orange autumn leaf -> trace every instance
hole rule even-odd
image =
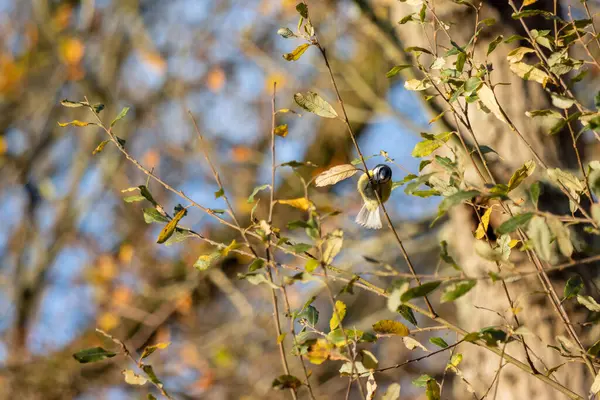
[[[76,38],[68,38],[61,41],[59,47],[59,53],[64,63],[70,66],[78,65],[82,59],[84,55],[85,51],[85,47],[82,41]]]
[[[165,72],[167,65],[166,61],[158,52],[150,50],[140,50],[139,52],[140,56],[145,63],[149,64],[152,68],[161,73]]]
[[[144,164],[154,168],[158,167],[160,160],[160,155],[158,151],[154,149],[150,149],[144,154],[143,158]]]
[[[223,87],[226,81],[226,77],[225,73],[221,67],[215,67],[208,72],[206,78],[206,83],[208,88],[214,93],[219,92]]]
[[[253,150],[247,147],[241,146],[237,146],[232,148],[231,153],[231,157],[234,161],[239,163],[246,162],[252,157],[253,151]]]

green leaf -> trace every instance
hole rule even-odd
[[[270,288],[276,289],[280,289],[280,287],[268,280],[263,273],[253,273],[241,274],[241,273],[237,275],[238,279],[243,279],[247,280],[250,284],[254,285],[258,285],[263,283],[268,285],[272,287]]]
[[[183,208],[176,214],[173,218],[163,229],[160,233],[157,239],[157,243],[161,244],[168,240],[173,234],[179,222],[187,213],[187,209]]]
[[[442,212],[448,211],[452,206],[462,203],[463,201],[470,200],[474,197],[480,194],[478,191],[473,190],[469,191],[459,191],[452,195],[447,197],[441,202],[438,209]]]
[[[537,209],[540,193],[541,195],[541,185],[539,181],[537,181],[531,185],[529,190],[530,198],[533,203],[536,207]]]
[[[214,192],[215,198],[216,199],[220,198],[220,197],[224,196],[224,189],[222,188],[221,187],[218,191]]]
[[[427,382],[426,387],[426,392],[427,400],[440,400],[440,388],[437,382],[436,381],[432,379]]]
[[[318,260],[314,259],[310,259],[306,262],[305,266],[305,270],[310,273],[314,272],[316,269],[320,264]]]
[[[568,279],[564,289],[564,300],[567,300],[577,296],[584,286],[583,282],[580,276],[576,275]]]
[[[399,400],[400,396],[400,392],[401,388],[400,384],[396,383],[391,383],[393,384],[389,385],[386,391],[381,398],[381,400]]]
[[[440,242],[440,258],[445,262],[450,265],[455,269],[459,271],[462,271],[462,269],[455,261],[452,256],[449,255],[448,250],[448,245],[446,241],[445,240]]]
[[[556,240],[556,242],[561,253],[566,257],[571,257],[573,253],[574,249],[570,236],[570,232],[569,228],[562,223],[557,217],[550,217],[545,218],[549,228]]]
[[[401,305],[397,307],[397,312],[402,315],[402,317],[412,324],[416,327],[417,325],[417,321],[415,316],[414,313],[411,308],[405,305]]]
[[[330,330],[332,331],[336,329],[344,318],[346,314],[346,306],[343,302],[338,300],[335,304],[335,309],[330,320]]]
[[[142,369],[146,374],[152,383],[156,384],[157,386],[162,388],[163,384],[162,383],[156,375],[151,365],[142,365]]]
[[[542,260],[546,261],[550,261],[551,255],[551,249],[552,235],[544,217],[534,216],[530,221],[527,233],[530,238],[535,249]]]
[[[309,250],[313,247],[313,245],[304,243],[299,243],[292,246],[292,250],[297,254],[301,254],[308,251]]]
[[[510,233],[526,225],[533,217],[535,213],[529,212],[525,212],[527,213],[518,214],[501,224],[496,230],[496,234],[499,235]]]
[[[221,258],[221,254],[220,251],[216,251],[212,253],[207,255],[200,255],[196,261],[193,266],[197,269],[201,271],[205,271],[206,270],[217,260]]]
[[[141,356],[141,360],[146,358],[152,354],[157,350],[162,350],[168,348],[171,343],[169,342],[162,342],[154,345],[148,346],[145,348]]]
[[[597,303],[591,296],[587,296],[577,295],[577,299],[578,303],[584,306],[589,310],[595,312],[600,312],[600,304]]]
[[[404,303],[412,299],[425,296],[435,290],[441,283],[441,281],[433,281],[409,289],[401,295],[401,301]]]
[[[508,193],[516,188],[528,177],[534,172],[536,164],[533,160],[529,160],[520,168],[514,173],[509,181],[508,186]]]
[[[418,158],[427,156],[440,147],[449,140],[453,133],[454,132],[445,132],[433,136],[433,139],[427,139],[416,144],[411,154],[414,157]]]
[[[294,97],[295,102],[301,107],[306,110],[313,113],[326,118],[337,118],[338,114],[329,103],[322,98],[316,93],[309,90],[306,94],[298,93],[295,94]]]
[[[283,58],[288,61],[295,61],[299,59],[310,46],[310,44],[306,43],[304,43],[299,46],[291,52],[283,55]]]
[[[588,350],[587,353],[593,356],[593,357],[597,357],[599,352],[600,352],[600,340],[599,340],[593,344]]]
[[[82,350],[72,355],[78,362],[83,364],[88,363],[94,362],[101,361],[105,359],[114,357],[117,353],[112,352],[106,350],[101,347],[95,347]]]
[[[255,200],[255,196],[259,193],[257,192],[261,191],[271,187],[270,186],[269,184],[265,184],[254,188],[253,192],[251,194],[248,198],[247,202],[249,203],[253,203]]]
[[[425,373],[418,378],[412,381],[412,383],[414,386],[421,387],[426,387],[428,382],[435,379]]]
[[[410,333],[408,328],[400,322],[391,320],[380,320],[372,326],[374,331],[378,334],[387,335],[391,335],[406,336]]]
[[[429,340],[429,342],[437,346],[442,348],[446,348],[449,346],[445,340],[443,338],[439,337],[431,337]]]
[[[308,18],[308,7],[306,3],[299,3],[296,5],[296,9],[299,14],[304,18]]]
[[[259,258],[255,258],[249,266],[248,268],[248,272],[254,272],[260,269],[265,265],[265,261],[263,259]]]
[[[391,78],[395,76],[400,72],[405,69],[411,68],[413,66],[409,64],[401,64],[403,65],[398,65],[393,67],[386,73],[386,77],[389,78]]]
[[[445,288],[441,298],[442,303],[446,302],[450,302],[455,300],[461,297],[467,293],[476,285],[477,281],[475,280],[464,280],[466,281],[461,281],[450,285]]]
[[[123,198],[124,201],[128,203],[138,202],[141,201],[145,200],[145,197],[144,197],[140,195],[133,195],[135,196],[130,196]]]
[[[120,120],[126,116],[129,110],[129,107],[124,107],[114,120],[111,122],[110,127],[113,127],[116,123],[116,122]]]
[[[167,217],[161,214],[157,209],[153,208],[144,208],[143,211],[144,219],[147,224],[156,222],[161,223],[165,223],[169,221]]]
[[[302,312],[298,314],[298,318],[301,319],[305,319],[311,326],[315,326],[317,324],[319,317],[319,312],[314,306],[310,305],[309,304]]]

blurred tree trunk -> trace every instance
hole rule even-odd
[[[493,66],[492,83],[506,82],[509,86],[497,86],[495,90],[499,102],[527,140],[550,167],[576,168],[573,144],[560,142],[570,138],[568,132],[550,137],[544,128],[525,115],[525,111],[552,108],[549,98],[540,84],[525,82],[510,71],[506,56],[518,43],[500,45],[487,59]],[[542,342],[534,336],[526,336],[527,344],[537,356],[544,360],[545,366],[532,355],[537,369],[544,371],[566,361],[554,351],[547,348],[547,344],[556,344],[555,336],[564,334],[564,327],[544,294],[532,293],[543,289],[537,277],[508,284],[508,289],[513,300],[518,300],[518,307],[522,308],[518,315],[522,324],[541,338]],[[518,136],[492,114],[484,114],[471,103],[468,114],[480,145],[488,145],[498,152],[502,158],[490,163],[491,172],[499,182],[508,182],[512,173],[526,161],[534,158]],[[492,325],[514,324],[507,297],[500,282],[481,281],[470,294],[457,302],[456,320],[463,328],[473,331]],[[497,269],[495,264],[485,261],[475,253],[473,232],[478,224],[472,207],[460,206],[451,211],[447,238],[456,259],[468,275],[480,276]],[[502,371],[496,399],[561,399],[561,394],[538,380],[511,366],[506,366]],[[520,23],[511,18],[512,10],[507,2],[488,1],[483,4],[479,20],[492,17],[497,21],[494,26],[484,29],[477,42],[475,56],[477,63],[483,63],[489,42],[501,34],[506,38],[513,34],[526,35]],[[473,384],[478,396],[483,395],[492,382],[499,366],[498,356],[473,345],[465,354],[462,369],[467,380]],[[449,1],[435,1],[435,11],[439,18],[450,25],[449,31],[453,41],[461,45],[468,43],[475,30],[475,14],[472,8]],[[567,368],[563,367],[554,376],[572,390],[584,395],[592,382],[585,382],[587,373],[581,364],[571,363]],[[419,23],[408,23],[397,27],[396,32],[405,47],[412,46],[431,47]],[[411,13],[418,13],[419,9],[402,2],[390,2],[392,24]],[[565,210],[566,196],[554,194],[551,198],[544,199],[552,209]],[[528,27],[536,29],[554,29],[550,21],[527,18]],[[522,344],[512,342],[505,350],[525,362]],[[456,381],[453,398],[472,398],[462,383]],[[537,1],[535,9],[553,10],[553,1]],[[526,265],[533,268],[527,257],[520,253],[520,259],[514,260],[517,267]],[[443,33],[438,31],[437,37],[438,45],[452,47]],[[445,123],[457,130],[453,117],[448,112]],[[487,310],[476,309],[475,305],[484,306],[488,309],[500,312],[506,320]],[[536,172],[537,180],[544,175],[539,165]],[[558,292],[562,294],[562,287],[555,283]],[[491,224],[497,226],[501,221],[492,220]],[[467,138],[465,127],[460,127]],[[437,105],[446,108],[440,100]]]

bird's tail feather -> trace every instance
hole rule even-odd
[[[370,210],[368,209],[366,204],[364,204],[357,216],[355,222],[364,227],[370,229],[381,229],[382,225],[380,215],[379,207],[374,208],[376,209]]]

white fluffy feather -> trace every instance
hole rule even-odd
[[[355,222],[364,227],[370,229],[382,229],[382,223],[381,221],[379,207],[377,207],[373,210],[369,210],[366,204],[364,204],[357,216]]]

